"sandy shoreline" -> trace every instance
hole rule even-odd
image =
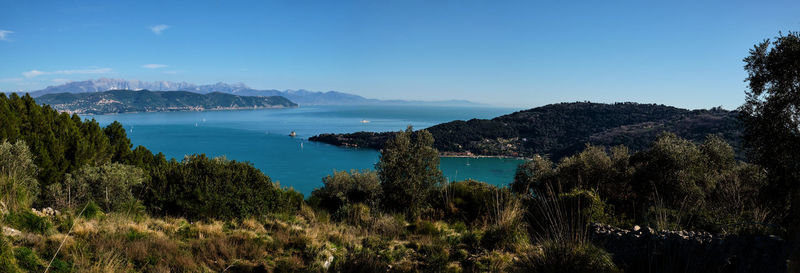
[[[472,154],[454,153],[439,153],[439,157],[463,158],[497,158],[512,159],[527,160],[531,160],[531,158],[514,156],[494,155],[476,155]]]

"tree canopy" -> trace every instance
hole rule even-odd
[[[787,220],[785,224],[800,228],[800,156],[797,152],[800,148],[800,32],[790,32],[785,35],[781,34],[773,40],[768,39],[754,46],[744,60],[749,90],[746,91],[747,98],[745,104],[740,107],[745,128],[744,138],[750,160],[761,165],[767,170],[769,183],[765,193],[779,214],[784,215]]]

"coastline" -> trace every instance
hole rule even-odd
[[[500,155],[479,155],[468,153],[462,153],[444,152],[440,152],[438,157],[455,158],[492,158],[509,159],[528,160],[532,160],[532,158],[516,156]]]
[[[226,111],[249,110],[272,109],[278,109],[299,108],[300,104],[296,106],[274,106],[252,107],[233,107],[211,108],[198,108],[192,107],[173,109],[169,109],[146,111],[138,111],[116,112],[103,112],[81,111],[76,111],[57,109],[56,110],[62,113],[85,115],[112,115],[121,114],[144,113],[172,112],[193,112],[216,111]]]

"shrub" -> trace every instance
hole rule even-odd
[[[281,191],[281,198],[277,201],[281,207],[276,209],[279,211],[289,213],[294,213],[301,210],[302,207],[305,203],[303,194],[297,191],[292,188],[289,188]]]
[[[148,186],[149,194],[145,195],[145,203],[153,213],[187,217],[191,219],[214,219],[227,220],[236,218],[243,219],[253,216],[265,215],[272,212],[286,211],[290,206],[286,197],[277,186],[272,183],[269,177],[264,174],[249,163],[233,161],[222,158],[209,158],[204,155],[190,155],[179,163],[175,161],[159,166],[154,171]]]
[[[15,256],[17,263],[21,268],[26,270],[30,272],[43,272],[46,265],[44,261],[34,252],[30,248],[24,247],[17,247],[14,251]]]
[[[328,270],[331,273],[347,273],[354,272],[352,273],[371,272],[387,272],[388,266],[378,254],[368,249],[362,248],[357,250],[351,250],[347,251],[347,255],[341,259],[334,260],[334,262]]]
[[[91,200],[98,204],[105,212],[118,211],[127,203],[135,201],[133,188],[139,186],[144,181],[145,177],[143,170],[133,166],[113,163],[96,166],[85,166],[74,172],[67,175],[63,187],[51,185],[48,189],[55,200],[57,204],[64,204],[71,209],[77,209],[76,205],[85,203]]]
[[[519,226],[514,226],[502,225],[500,226],[492,226],[488,228],[480,239],[480,245],[489,250],[493,250],[497,249],[501,250],[514,251],[518,250],[520,245],[527,243],[528,237],[525,229]]]
[[[489,218],[492,211],[492,206],[500,194],[500,198],[506,198],[510,195],[508,191],[498,189],[496,186],[473,180],[467,180],[447,184],[439,189],[442,198],[432,198],[435,206],[443,210],[446,219],[456,221],[463,221],[470,224],[474,224],[480,222],[485,222]]]
[[[420,235],[431,235],[429,236],[438,235],[440,231],[433,222],[426,220],[418,220],[412,224],[408,226],[409,230],[415,234]]]
[[[449,254],[447,250],[444,245],[436,243],[429,245],[422,245],[419,250],[419,254],[424,258],[424,262],[422,268],[422,272],[444,272],[447,266],[449,259]]]
[[[490,219],[490,226],[484,234],[481,243],[486,249],[502,249],[512,251],[516,251],[520,245],[527,243],[528,239],[524,219],[525,211],[520,200],[515,195],[503,194],[508,192],[504,191],[497,191],[494,199],[492,203],[492,211]]]
[[[356,204],[349,204],[342,207],[333,215],[333,219],[338,221],[345,222],[351,225],[356,226],[364,227],[368,226],[372,219],[371,214],[370,208],[363,204],[358,203]]]
[[[367,170],[358,171],[352,169],[350,172],[340,171],[336,171],[331,175],[327,176],[322,179],[323,187],[316,189],[312,192],[312,199],[316,200],[318,207],[325,209],[329,212],[334,213],[347,204],[362,203],[372,207],[377,206],[382,192],[381,186],[376,172]]]
[[[10,211],[15,212],[29,209],[39,193],[39,186],[36,177],[37,169],[34,163],[33,155],[24,141],[18,141],[12,144],[5,140],[0,143],[0,200],[4,207],[0,209],[6,209]]]
[[[6,216],[6,222],[15,227],[19,229],[40,234],[45,234],[53,227],[53,223],[46,217],[42,217],[35,214],[29,211],[25,211],[20,213],[11,213]]]
[[[598,189],[605,186],[612,179],[612,161],[604,147],[587,145],[586,149],[575,155],[564,158],[559,162],[557,169],[557,185],[554,185],[554,190],[559,193],[571,191],[575,189]],[[544,189],[540,187],[539,190]]]
[[[513,182],[509,185],[513,192],[520,194],[530,194],[532,190],[538,188],[547,180],[551,179],[554,175],[553,164],[554,163],[547,158],[536,155],[532,160],[524,162],[517,167],[516,173]]]
[[[56,258],[55,257],[50,265],[50,271],[48,272],[61,273],[67,273],[72,272],[73,264],[70,262],[64,261],[60,259]]]
[[[559,273],[563,272],[578,273],[593,273],[620,272],[614,264],[610,255],[604,250],[588,243],[584,244],[569,244],[554,242],[546,242],[541,245],[540,251],[533,251],[521,256],[515,265],[516,272],[549,273]]]
[[[79,215],[82,217],[86,219],[94,219],[99,217],[103,215],[102,209],[95,203],[93,201],[89,201],[85,206],[83,210],[83,214]]]
[[[614,224],[614,218],[608,214],[607,205],[603,202],[595,191],[575,189],[570,192],[560,194],[559,198],[564,205],[569,207],[565,208],[571,211],[579,211],[584,219],[590,223],[599,222],[610,224]]]
[[[714,186],[715,181],[708,176],[710,172],[705,163],[705,156],[694,143],[670,133],[664,133],[654,142],[649,150],[635,154],[631,161],[636,167],[636,172],[634,176],[634,190],[639,193],[640,198],[647,198],[651,200],[641,200],[640,204],[652,203],[654,198],[662,198],[666,207],[675,209],[683,207],[690,208],[701,207],[706,195]]]
[[[8,272],[10,273],[21,272],[17,264],[17,261],[14,254],[13,247],[7,240],[4,235],[0,234],[0,272]]]

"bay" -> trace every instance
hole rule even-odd
[[[122,123],[134,145],[142,145],[154,152],[162,152],[169,158],[182,159],[185,155],[205,153],[210,156],[224,156],[229,159],[250,162],[284,187],[291,187],[307,195],[315,188],[320,186],[322,178],[335,170],[372,169],[379,158],[379,152],[370,149],[344,148],[306,140],[311,136],[323,133],[346,133],[360,131],[400,131],[410,125],[417,129],[425,128],[443,122],[476,118],[491,118],[518,110],[512,108],[452,106],[379,105],[361,105],[357,106],[305,106],[297,108],[223,111],[134,113],[86,116],[95,119],[104,126],[116,120]],[[482,158],[442,157],[440,167],[448,180],[456,181],[470,178],[497,185],[506,185],[512,181],[516,166],[523,160],[502,158]],[[293,131],[297,133],[296,138],[288,135]]]

